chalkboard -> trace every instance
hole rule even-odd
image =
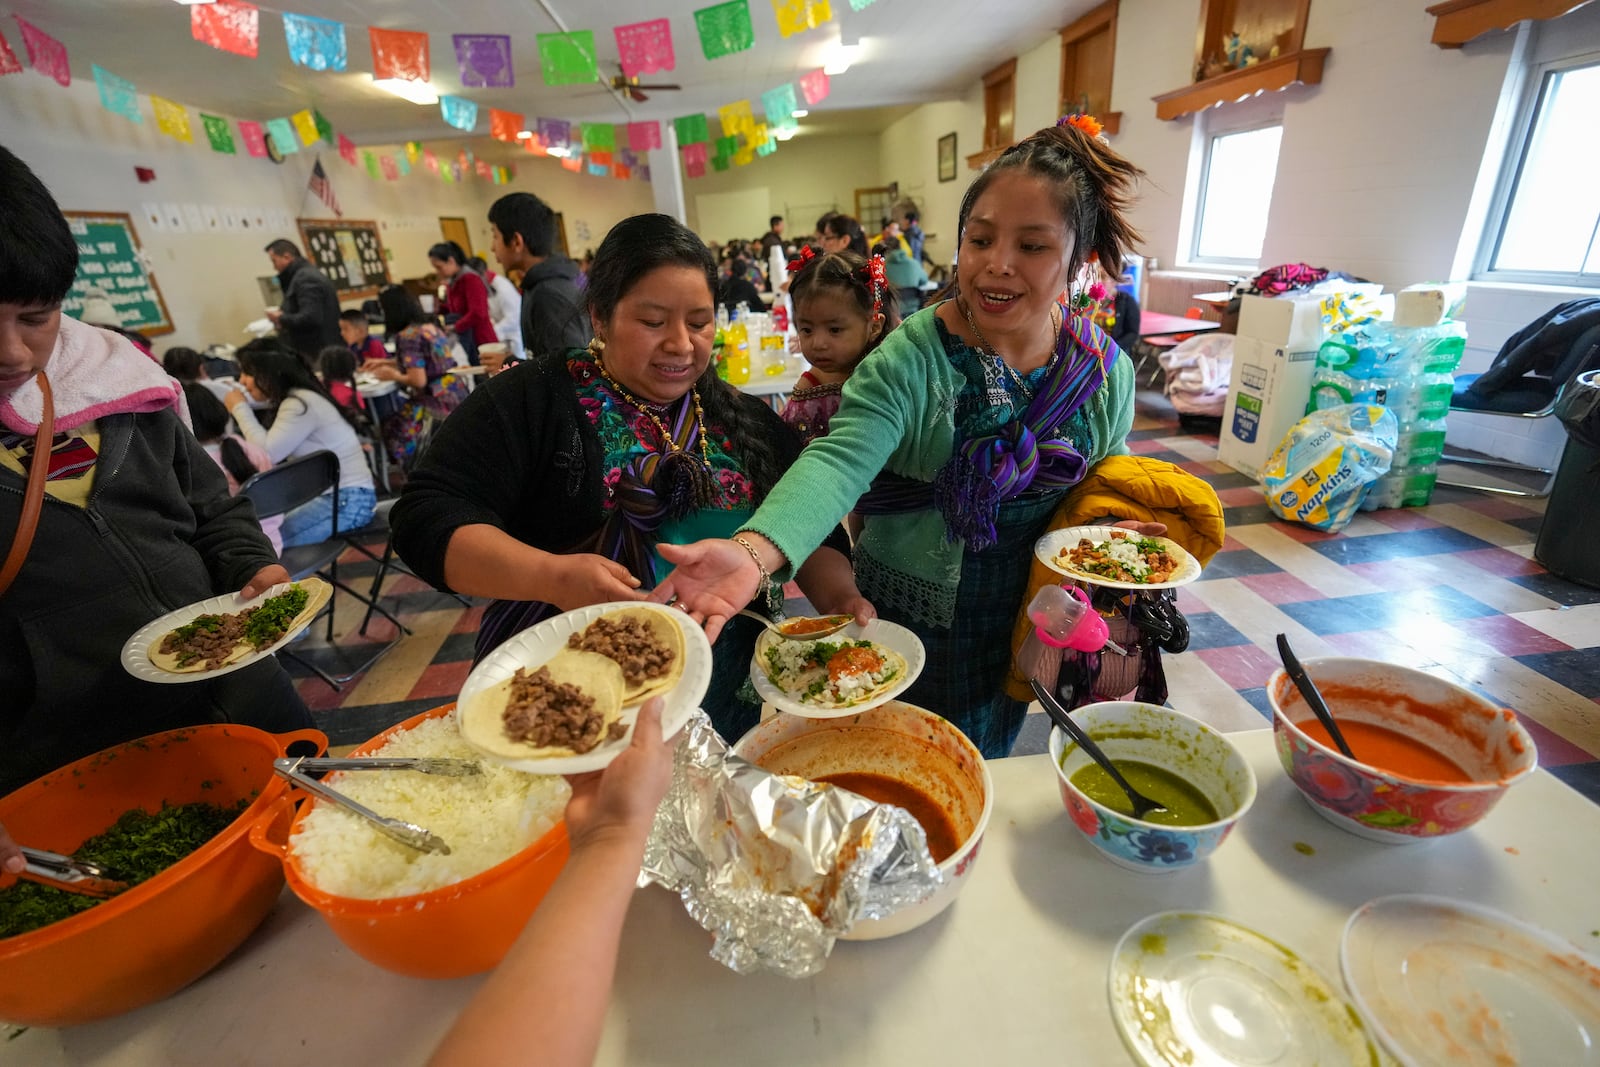
[[[148,335],[171,334],[173,325],[156,281],[146,268],[133,222],[128,214],[107,212],[85,212],[65,211],[65,215],[79,249],[79,266],[74,282],[62,306],[63,313],[76,317],[83,307],[90,288],[102,290],[119,315],[121,327]]]
[[[386,257],[375,221],[299,219],[298,224],[305,248],[305,254],[330,280],[343,298],[360,298],[375,295],[378,288],[390,282]]]

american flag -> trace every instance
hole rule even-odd
[[[330,180],[318,158],[315,163],[309,182],[309,190],[326,204],[336,217],[342,217],[342,210],[333,191]]]

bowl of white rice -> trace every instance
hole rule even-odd
[[[308,798],[290,822],[286,841],[256,834],[257,845],[282,854],[287,882],[299,898],[322,914],[336,935],[354,952],[391,971],[418,977],[449,978],[488,971],[500,961],[565,863],[569,848],[562,817],[570,791],[563,777],[526,774],[483,761],[481,775],[449,777],[402,770],[344,772],[324,778],[329,785],[376,812],[426,827],[450,846],[450,854],[425,853],[400,844],[341,807]],[[459,736],[450,704],[404,721],[353,750],[352,756],[480,758]]]

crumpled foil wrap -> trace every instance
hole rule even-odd
[[[679,894],[690,916],[715,936],[710,956],[738,973],[769,972],[800,979],[821,971],[835,941],[860,920],[882,918],[929,897],[946,881],[929,854],[922,826],[905,811],[878,804],[838,788],[771,773],[731,753],[702,711],[695,713],[676,752],[673,782],[661,805],[645,850],[639,884],[657,883]]]

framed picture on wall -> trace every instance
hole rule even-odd
[[[939,138],[937,151],[938,177],[939,182],[946,182],[955,180],[957,171],[957,135],[954,131]]]

